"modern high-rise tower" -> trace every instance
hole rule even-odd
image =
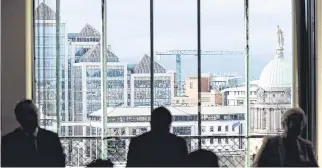
[[[35,91],[35,100],[36,104],[39,108],[40,113],[51,118],[57,118],[58,115],[63,122],[66,118],[66,114],[67,108],[66,104],[67,100],[67,89],[65,83],[66,69],[67,67],[65,62],[66,56],[66,44],[67,40],[66,37],[67,35],[65,31],[66,27],[65,23],[57,23],[56,14],[49,6],[44,3],[40,3],[36,8],[34,17],[35,21],[35,68],[35,79],[34,83]],[[57,45],[57,39],[60,42]],[[56,94],[59,94],[59,100]],[[56,34],[59,33],[59,36]]]

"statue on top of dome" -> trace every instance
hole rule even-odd
[[[277,33],[277,37],[279,48],[282,49],[284,45],[284,33],[280,28],[278,24],[277,29],[278,29]]]
[[[277,51],[277,55],[278,57],[282,57],[283,56],[284,44],[284,33],[280,28],[278,24],[277,29],[277,40],[278,44]]]

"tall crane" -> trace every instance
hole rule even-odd
[[[161,52],[156,52],[156,55],[162,56],[169,55],[173,56],[174,54],[176,57],[176,79],[178,87],[177,94],[177,96],[182,96],[182,81],[181,76],[182,78],[181,69],[181,56],[186,55],[192,55],[197,56],[198,54],[198,50],[171,50],[167,51]],[[243,55],[243,52],[239,51],[231,51],[225,50],[221,51],[209,50],[202,50],[201,53],[202,56],[210,55],[214,56],[215,55]]]

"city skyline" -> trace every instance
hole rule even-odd
[[[209,56],[203,55],[201,66],[197,64],[197,58],[194,53],[189,56],[182,56],[182,77],[169,70],[175,69],[175,56],[165,56],[157,63],[151,61],[149,51],[150,47],[149,30],[149,6],[148,1],[131,0],[125,4],[118,1],[107,1],[107,34],[100,34],[100,1],[63,0],[61,6],[61,22],[56,23],[53,5],[50,0],[43,0],[35,14],[35,84],[36,101],[40,115],[40,127],[56,132],[60,135],[68,166],[85,165],[88,161],[98,158],[110,158],[117,166],[126,164],[129,141],[122,136],[137,136],[150,130],[151,109],[160,106],[166,106],[173,116],[173,122],[169,128],[170,133],[180,136],[187,136],[186,141],[189,152],[199,148],[207,148],[222,157],[220,161],[222,166],[243,166],[242,160],[251,161],[248,156],[255,155],[263,139],[259,138],[242,140],[247,135],[279,135],[283,130],[281,118],[291,106],[292,70],[284,56],[290,60],[291,38],[290,33],[291,19],[286,9],[291,4],[267,5],[257,3],[265,1],[251,1],[250,20],[250,65],[251,78],[247,79],[250,85],[246,87],[245,78],[238,76],[215,77],[203,73],[212,72],[237,72],[243,76],[245,60],[242,54]],[[202,50],[231,50],[243,52],[244,43],[243,1],[210,1],[202,0]],[[155,0],[155,52],[176,49],[195,50],[197,45],[196,28],[196,1],[190,0],[181,1]],[[106,67],[102,68],[104,62],[101,58],[101,37],[107,38],[107,51]],[[198,66],[203,74],[201,78],[195,78]],[[209,136],[206,138],[198,138],[198,143],[190,136]],[[252,81],[254,76],[260,76],[260,80]],[[109,138],[105,142],[104,137],[115,136],[120,138]],[[151,64],[154,68],[154,73],[150,73]],[[57,37],[60,37],[60,44],[56,44]],[[61,34],[56,36],[58,26]],[[78,138],[87,136],[93,136],[86,139]],[[257,8],[266,6],[269,10]],[[59,52],[61,57],[56,57]],[[195,74],[186,78],[191,73]],[[138,63],[134,65],[126,63]]]
[[[124,1],[108,1],[107,17],[107,37],[108,42],[112,47],[112,51],[119,57],[121,62],[132,63],[138,63],[139,59],[146,53],[149,54],[149,2],[137,1]],[[285,33],[285,58],[289,63],[291,59],[291,2],[288,0],[284,0],[277,3],[267,3],[263,5],[264,1],[250,1],[250,67],[251,75],[257,78],[263,68],[275,55],[276,43],[276,28],[278,24]],[[202,50],[232,50],[243,51],[244,45],[244,36],[243,1],[202,0]],[[164,51],[174,49],[196,49],[197,44],[196,41],[196,5],[194,1],[185,1],[184,5],[178,1],[173,2],[167,1],[159,1],[155,0],[155,27],[155,51]],[[69,0],[67,1],[61,1],[61,19],[66,22],[66,31],[69,33],[77,33],[88,23],[100,31],[100,14],[101,0],[94,0],[89,3],[85,0],[79,0],[77,1]],[[239,56],[230,56],[206,57],[202,57],[202,72],[210,72],[214,73],[225,72],[237,72],[242,76],[244,73],[244,58]],[[197,71],[196,57],[185,56],[182,61],[182,68],[183,76]],[[170,57],[164,56],[159,62],[168,70],[175,70],[175,57]],[[51,8],[55,9],[54,1],[46,0],[37,2],[46,2]],[[231,66],[221,66],[230,61]],[[91,12],[84,12],[85,8]],[[196,69],[190,67],[195,65]],[[125,9],[120,13],[121,8]]]

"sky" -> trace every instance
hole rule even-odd
[[[292,37],[291,4],[291,0],[249,0],[250,5],[249,9],[250,27],[250,71],[252,78],[257,79],[265,65],[275,56],[275,50],[277,45],[276,34],[278,24],[284,32],[285,37],[285,59],[291,64],[292,45],[291,41]],[[112,46],[112,51],[119,57],[122,62],[131,63],[137,63],[144,54],[150,54],[150,39],[149,0],[107,0],[107,43]],[[244,0],[201,0],[201,46],[202,50],[226,50],[243,52],[245,45],[244,6]],[[156,52],[178,49],[197,49],[197,0],[154,0],[154,48]],[[101,0],[61,0],[61,20],[66,23],[66,31],[70,33],[77,33],[88,23],[100,31],[102,22],[101,11]],[[236,72],[241,75],[244,75],[244,71],[245,63],[243,55],[217,55],[215,56],[202,56],[201,60],[202,68],[202,72],[222,73],[227,72]],[[188,74],[197,72],[197,56],[182,56],[182,73],[184,77]],[[163,56],[157,60],[167,69],[175,70],[175,56]],[[36,5],[43,1],[55,10],[55,0],[36,0]]]

